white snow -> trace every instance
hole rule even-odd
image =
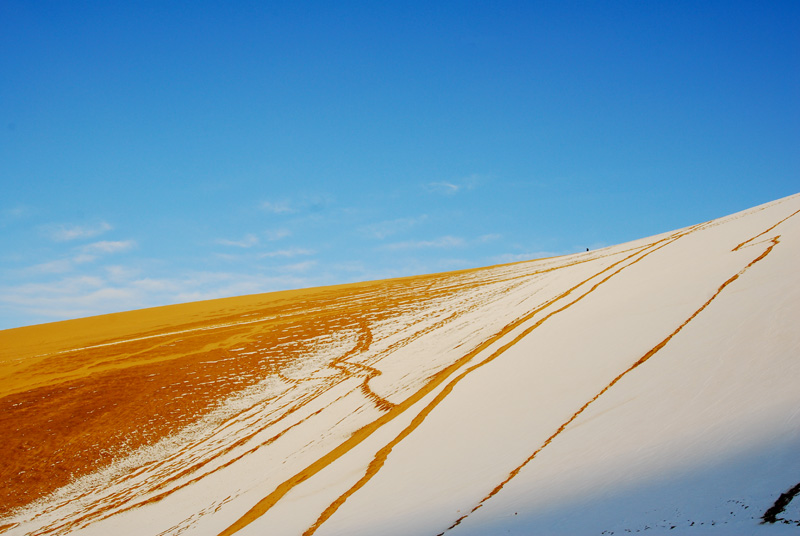
[[[343,361],[351,374],[341,372],[334,361],[358,343],[355,329],[330,334],[283,379],[273,378],[226,402],[200,424],[147,450],[141,450],[0,522],[19,524],[4,534],[160,534],[219,534],[286,482],[293,482],[271,507],[242,527],[237,534],[303,534],[328,510],[315,535],[496,534],[596,535],[607,534],[797,534],[798,524],[760,524],[761,517],[778,496],[800,480],[800,194],[712,222],[598,251],[456,274],[435,282],[442,292],[434,301],[421,298],[404,303],[389,320],[367,322],[373,340],[368,350]],[[162,480],[202,459],[208,463],[166,486],[173,491],[156,502],[141,503],[163,491]],[[800,497],[787,508],[784,518],[800,522]],[[393,407],[381,408],[360,389],[366,377],[370,391]],[[120,492],[129,498],[104,513],[103,505]],[[309,478],[292,481],[304,469]]]

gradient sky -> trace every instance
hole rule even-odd
[[[611,245],[712,219],[800,191],[800,2],[793,2],[378,2],[37,2],[2,0],[0,12],[0,329],[75,317],[201,299],[482,266]]]

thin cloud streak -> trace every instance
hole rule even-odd
[[[245,248],[250,248],[258,244],[259,240],[257,236],[253,234],[248,234],[241,240],[236,240],[220,239],[216,240],[217,244],[234,247]]]
[[[126,251],[132,249],[137,243],[131,239],[126,241],[99,241],[82,247],[82,251],[89,253],[103,253],[108,254]]]
[[[137,278],[139,271],[121,266],[108,267],[106,273],[108,277],[94,276],[72,276],[45,283],[31,283],[8,287],[0,287],[0,309],[15,310],[23,314],[40,316],[45,321],[52,319],[60,320],[186,302],[275,291],[290,288],[302,288],[319,284],[319,281],[300,275],[315,266],[315,261],[279,267],[277,275],[252,275],[228,272],[211,272],[189,273],[173,278]]]
[[[436,181],[425,184],[425,188],[428,192],[449,196],[451,196],[463,191],[471,190],[476,187],[479,181],[478,175],[471,175],[458,182],[442,181]]]
[[[453,195],[463,188],[458,185],[452,183],[446,182],[433,182],[426,185],[426,189],[431,192],[436,193],[447,195]]]
[[[136,245],[135,241],[130,240],[128,241],[102,241],[93,243],[73,250],[80,252],[74,256],[40,263],[26,269],[32,273],[39,274],[57,274],[69,272],[73,270],[79,265],[91,263],[95,261],[102,255],[108,255],[126,251],[132,248]]]
[[[60,242],[65,242],[80,239],[90,238],[104,233],[113,229],[111,225],[106,222],[102,222],[98,224],[89,226],[72,225],[74,226],[61,225],[59,226],[53,226],[46,228],[47,233],[53,241]]]

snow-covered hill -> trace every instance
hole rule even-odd
[[[467,271],[194,303],[0,331],[0,534],[170,535],[185,534],[353,535],[616,534],[797,534],[800,530],[800,452],[800,194],[718,220],[598,251]]]

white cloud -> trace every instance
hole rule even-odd
[[[73,256],[45,262],[28,267],[26,270],[34,274],[62,274],[72,271],[78,265],[92,263],[98,259],[98,255],[115,253],[127,250],[135,245],[135,241],[102,241],[71,249],[78,253]]]
[[[80,300],[80,296],[84,296],[95,291],[103,286],[103,280],[95,277],[83,276],[63,278],[55,282],[41,283],[29,283],[13,287],[0,288],[0,302],[20,306],[25,309],[41,309],[49,305],[55,305],[63,309],[70,301],[77,305]]]
[[[478,175],[472,175],[457,182],[443,181],[430,182],[425,185],[425,189],[430,192],[445,195],[453,195],[461,191],[471,190],[478,184],[479,180]]]
[[[16,305],[18,309],[26,313],[38,315],[47,318],[71,318],[94,315],[119,310],[119,304],[125,304],[125,308],[131,309],[143,306],[132,289],[120,287],[105,286],[103,281],[95,278],[82,277],[65,279],[51,284],[28,285],[15,289],[0,291],[0,303]]]
[[[27,268],[32,272],[42,274],[47,273],[52,274],[65,273],[74,269],[75,265],[89,263],[95,261],[97,257],[93,255],[85,254],[81,254],[74,257],[59,259],[38,264]]]
[[[98,258],[94,255],[88,254],[82,254],[75,256],[71,261],[76,264],[80,264],[89,263],[94,261]]]
[[[215,242],[222,245],[244,248],[249,248],[254,246],[258,244],[259,240],[257,236],[253,234],[247,234],[243,239],[239,240],[235,240],[219,239]]]
[[[135,241],[131,240],[125,241],[100,241],[89,244],[81,248],[83,252],[90,253],[101,253],[108,254],[120,252],[128,250],[135,246]]]
[[[431,192],[438,193],[446,195],[453,195],[463,188],[459,185],[447,182],[433,182],[426,185],[426,189]]]
[[[381,247],[381,249],[394,250],[410,249],[433,248],[450,248],[465,245],[465,240],[459,237],[445,236],[438,239],[426,241],[407,241],[388,244]]]
[[[292,257],[315,254],[313,250],[302,248],[289,248],[291,249],[286,249],[267,252],[260,255],[260,257],[264,258],[283,257],[291,258]]]
[[[16,312],[19,317],[31,316],[37,321],[46,321],[80,317],[168,304],[274,291],[290,288],[300,288],[320,284],[319,279],[312,279],[299,275],[314,266],[314,261],[280,267],[280,274],[272,276],[222,272],[185,273],[179,276],[166,278],[148,277],[135,279],[138,271],[119,266],[106,267],[101,276],[63,277],[46,283],[30,283],[16,286],[0,287],[0,309]]]
[[[300,288],[312,286],[313,281],[305,278],[290,274],[275,276],[251,275],[222,272],[210,272],[190,275],[185,278],[175,281],[184,290],[170,295],[172,299],[171,303],[182,303],[190,301],[195,301],[268,292],[292,288]]]
[[[69,226],[63,225],[46,227],[47,232],[52,240],[59,242],[70,241],[78,239],[90,238],[104,233],[114,228],[106,222],[101,222],[95,225],[80,226],[80,225]]]
[[[285,200],[281,201],[274,202],[270,201],[265,201],[261,203],[261,208],[271,213],[276,214],[286,214],[295,212],[295,210],[291,207],[289,202]]]

